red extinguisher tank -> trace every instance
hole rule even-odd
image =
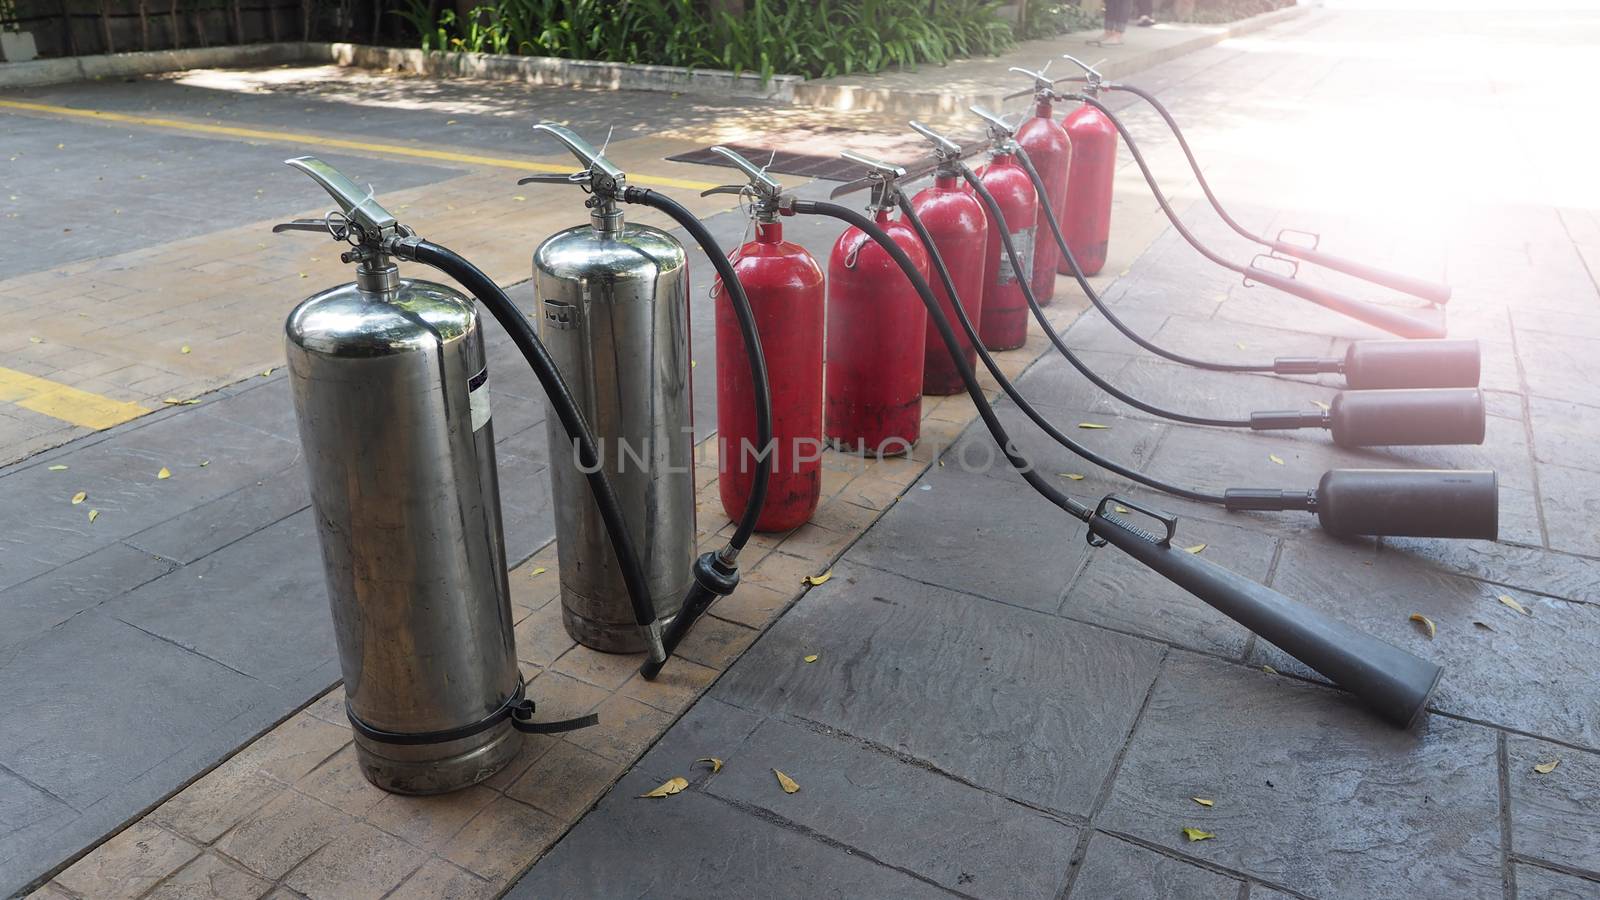
[[[1107,257],[1112,196],[1118,141],[1116,128],[1103,113],[1088,104],[1082,104],[1064,118],[1062,125],[1072,146],[1064,208],[1058,217],[1067,244],[1085,275],[1094,275],[1102,269]],[[1059,272],[1071,274],[1064,258],[1059,264]]]
[[[834,244],[828,265],[825,431],[830,443],[841,449],[877,455],[906,454],[919,437],[920,430],[926,310],[911,283],[888,254],[860,230],[850,226]],[[891,220],[888,208],[877,209],[874,219],[906,253],[924,278],[928,272],[928,258],[915,232],[901,221]]]
[[[734,269],[750,302],[767,365],[772,411],[773,459],[766,499],[755,528],[764,532],[790,531],[809,520],[820,499],[823,401],[824,275],[815,258],[800,245],[783,240],[782,224],[757,222],[755,238],[732,255]],[[719,456],[719,494],[728,519],[738,522],[746,509],[761,449],[757,444],[754,392],[741,331],[731,302],[719,279],[715,290]]]
[[[1041,210],[1035,222],[1031,286],[1036,299],[1043,306],[1053,298],[1057,270],[1063,263],[1054,237],[1044,216],[1043,203],[1047,200],[1059,221],[1065,208],[1069,171],[1073,149],[1067,131],[1053,119],[1053,109],[1049,95],[1037,98],[1035,116],[1022,124],[1016,131],[1015,140],[1027,153],[1045,186],[1047,197],[1040,200]]]
[[[1031,256],[1034,244],[1035,221],[1038,213],[1037,197],[1030,179],[1013,154],[1002,147],[993,153],[989,162],[977,172],[984,187],[995,198],[1023,265],[1023,271],[1017,273],[1002,246],[1000,224],[988,217],[983,297],[979,333],[985,348],[997,351],[1017,348],[1025,344],[1030,313],[1022,291],[1020,279],[1032,280]]]
[[[915,195],[912,204],[951,276],[966,316],[974,323],[981,322],[988,223],[982,202],[968,190],[962,188],[958,174],[941,170],[936,176],[934,184]],[[930,320],[925,330],[923,394],[950,395],[966,389],[957,368],[938,331]],[[948,319],[955,321],[953,304],[940,279],[931,277],[930,283]],[[969,368],[976,365],[976,352],[963,331],[956,329]]]

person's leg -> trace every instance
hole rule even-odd
[[[1147,27],[1152,26],[1156,23],[1153,14],[1153,10],[1154,0],[1134,0],[1134,7],[1137,18],[1137,24],[1141,27]]]
[[[1099,41],[1103,44],[1113,45],[1122,43],[1122,34],[1127,25],[1131,0],[1105,0],[1104,25],[1104,33]]]

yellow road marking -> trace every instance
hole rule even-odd
[[[15,370],[0,367],[0,400],[78,426],[102,430],[145,414],[150,411],[137,404],[115,400]]]
[[[248,139],[316,146],[440,161],[539,172],[570,173],[575,167],[536,162],[522,159],[443,151],[400,145],[363,142],[312,134],[220,125],[10,100],[0,100],[0,107],[37,113]],[[642,185],[702,190],[717,186],[713,183],[662,176],[628,174],[628,182]]]

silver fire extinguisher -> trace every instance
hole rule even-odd
[[[661,229],[624,221],[620,199],[626,176],[583,139],[563,126],[540,124],[534,130],[557,137],[584,165],[578,176],[535,175],[520,182],[572,183],[574,178],[605,183],[587,199],[591,221],[556,233],[539,244],[532,258],[540,336],[567,381],[596,438],[602,467],[616,488],[657,619],[670,621],[694,579],[695,513],[688,310],[689,288],[686,253],[679,241]],[[573,640],[607,652],[634,652],[647,649],[613,547],[578,460],[573,442],[553,415],[547,417],[557,534],[563,622]]]
[[[320,184],[340,206],[324,218],[280,224],[273,231],[320,231],[351,246],[340,258],[357,265],[355,281],[317,293],[296,306],[285,324],[288,368],[319,532],[347,703],[362,772],[377,787],[400,793],[423,794],[452,790],[484,780],[511,760],[522,746],[515,732],[560,730],[592,723],[593,719],[534,724],[515,656],[482,328],[472,299],[442,284],[401,278],[394,259],[460,259],[420,238],[336,169],[309,156],[288,163]],[[445,269],[465,285],[467,273]]]

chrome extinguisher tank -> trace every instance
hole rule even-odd
[[[486,720],[521,690],[514,648],[482,330],[472,301],[445,285],[399,278],[395,265],[385,260],[358,270],[358,281],[315,294],[296,307],[285,324],[288,367],[321,543],[349,714],[356,727],[355,742],[364,776],[384,790],[418,795],[452,790],[486,779],[516,755],[521,744],[509,719],[459,739],[428,743],[392,743],[372,737],[372,732],[445,733]]]
[[[532,258],[541,339],[566,379],[599,444],[601,463],[615,487],[643,567],[649,593],[663,622],[672,617],[690,585],[696,541],[688,309],[689,285],[685,250],[675,238],[655,227],[625,223],[615,205],[594,208],[590,223],[558,232],[539,245]],[[634,653],[646,649],[611,544],[567,434],[553,415],[547,417],[561,582],[563,623],[573,639],[596,650]]]

